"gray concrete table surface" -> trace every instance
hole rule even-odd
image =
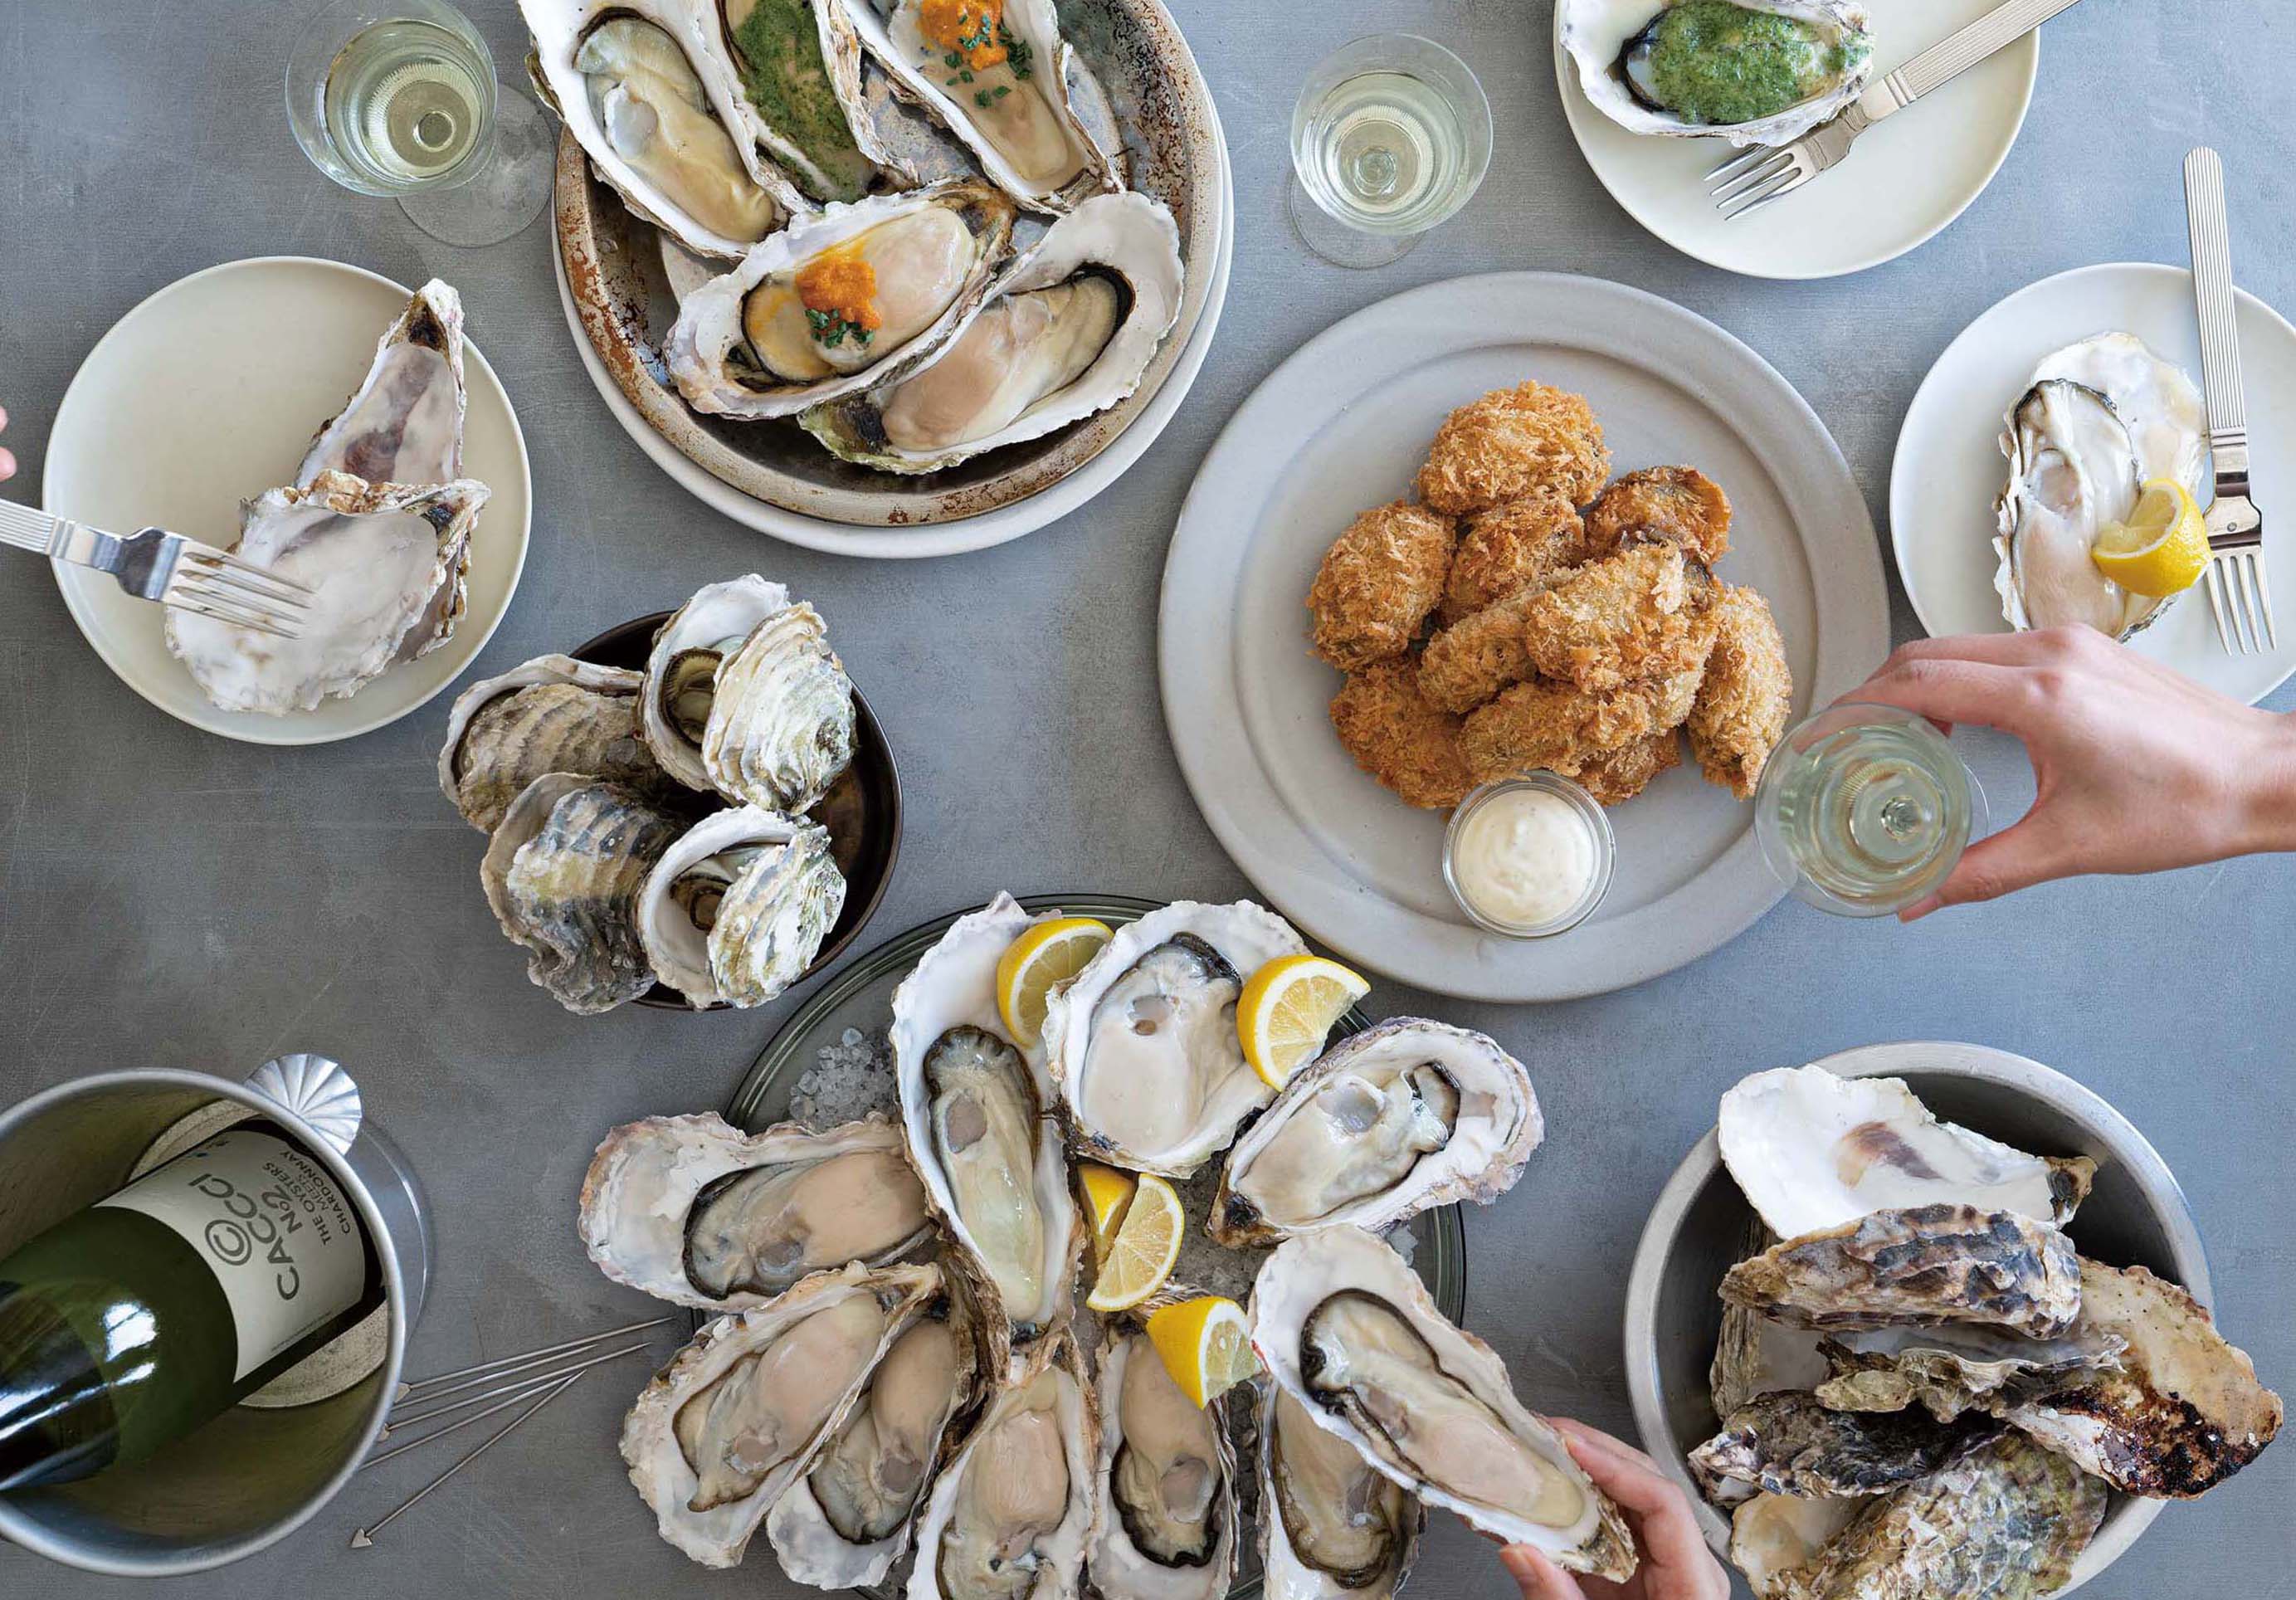
[[[760,569],[817,603],[900,754],[910,810],[900,872],[865,943],[1004,889],[1230,898],[1251,890],[1202,825],[1168,751],[1154,677],[1156,597],[1167,538],[1196,465],[1234,407],[1290,350],[1338,317],[1413,284],[1496,267],[1555,267],[1629,282],[1712,316],[1775,363],[1826,419],[1880,521],[1895,434],[1918,381],[1954,333],[1999,297],[2055,271],[2103,259],[2185,261],[2178,160],[2203,140],[2225,152],[2243,283],[2296,312],[2296,139],[2280,113],[2291,20],[2284,0],[2212,0],[2203,8],[2097,0],[2048,24],[2032,113],[2005,169],[1956,226],[1906,258],[1850,278],[1800,286],[1738,279],[1685,258],[1642,233],[1587,171],[1555,98],[1546,4],[1518,0],[1369,0],[1339,7],[1173,0],[1220,106],[1234,156],[1240,236],[1218,343],[1175,423],[1123,481],[1058,525],[994,552],[923,562],[857,562],[791,549],[705,510],[652,466],[617,428],[580,367],[553,288],[546,224],[488,250],[449,249],[310,169],[289,137],[278,85],[291,36],[313,0],[144,5],[6,0],[0,28],[0,390],[29,499],[57,400],[94,339],[148,292],[216,261],[283,252],[337,258],[411,282],[447,276],[520,412],[533,455],[536,519],[521,593],[476,670],[498,670],[736,572]],[[480,841],[440,799],[431,768],[447,702],[350,743],[276,751],[222,741],[169,720],[119,684],[79,640],[44,568],[13,556],[0,585],[0,1102],[96,1069],[165,1063],[234,1075],[289,1047],[340,1055],[425,1176],[436,1212],[440,1269],[410,1370],[436,1372],[635,1319],[650,1304],[589,1268],[571,1229],[575,1190],[594,1141],[620,1120],[718,1106],[796,998],[753,1014],[568,1016],[528,981],[476,890]],[[2075,882],[1905,928],[1840,923],[1790,902],[1712,957],[1620,995],[1538,1008],[1464,1005],[1381,982],[1369,1005],[1486,1028],[1529,1062],[1552,1131],[1515,1190],[1469,1218],[1469,1325],[1496,1344],[1531,1405],[1630,1432],[1617,1333],[1627,1266],[1649,1202],[1739,1074],[1881,1039],[1953,1037],[2028,1053],[2092,1085],[2149,1135],[2183,1181],[2209,1247],[2222,1324],[2284,1391],[2296,1384],[2296,1254],[2288,1229],[2296,1095],[2288,1064],[2296,862],[2264,859],[2148,879]],[[612,1440],[640,1373],[619,1368],[586,1383],[361,1553],[348,1538],[446,1465],[447,1446],[377,1471],[284,1547],[178,1590],[211,1596],[795,1595],[763,1548],[737,1573],[709,1574],[664,1546],[624,1479]],[[1490,92],[1499,152],[1472,205],[1398,266],[1356,275],[1315,261],[1283,219],[1291,100],[1312,63],[1349,37],[1400,28],[1459,49]],[[2296,1595],[2296,1447],[2285,1444],[2202,1504],[2174,1506],[2093,1593]],[[1439,1516],[1412,1588],[1427,1596],[1512,1593],[1484,1542]],[[127,1593],[0,1547],[0,1595]],[[2001,818],[2022,810],[2032,783],[2013,744],[1975,738],[1975,763]],[[506,70],[525,48],[511,0],[473,5]],[[1896,636],[1919,630],[1893,586]]]

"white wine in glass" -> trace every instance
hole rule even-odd
[[[1292,214],[1303,242],[1325,259],[1348,267],[1382,265],[1407,253],[1423,233],[1455,214],[1470,199],[1484,177],[1492,148],[1488,105],[1472,71],[1451,51],[1414,35],[1390,35],[1357,40],[1318,64],[1304,87],[1293,112]]]

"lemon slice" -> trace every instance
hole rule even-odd
[[[1126,1208],[1086,1304],[1095,1312],[1111,1313],[1137,1306],[1160,1287],[1170,1275],[1181,1246],[1185,1220],[1183,1204],[1169,1183],[1156,1175],[1140,1175],[1129,1205]]]
[[[1094,1161],[1078,1162],[1079,1177],[1088,1216],[1095,1266],[1104,1264],[1135,1194],[1136,1180],[1133,1174]]]
[[[2128,523],[2110,525],[2103,530],[2092,550],[2092,559],[2102,572],[2125,590],[2148,597],[2163,597],[2189,589],[2201,577],[2210,558],[2205,520],[2200,508],[2180,481],[2164,479],[2146,481]]]
[[[1259,969],[1243,987],[1237,1014],[1240,1041],[1246,1058],[1265,1084],[1280,1089],[1300,1064],[1318,1053],[1330,1030],[1355,1002],[1369,992],[1369,981],[1336,961],[1303,954],[1279,957]]]
[[[1041,1042],[1047,1000],[1054,988],[1073,977],[1113,936],[1107,924],[1088,917],[1061,917],[1034,924],[1013,942],[999,959],[996,981],[999,1014],[1014,1042],[1026,1048]]]
[[[1146,1333],[1174,1381],[1199,1407],[1206,1405],[1259,1370],[1259,1363],[1250,1344],[1246,1316],[1235,1301],[1218,1296],[1203,1296],[1157,1309],[1147,1317]]]

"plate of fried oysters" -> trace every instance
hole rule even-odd
[[[1782,892],[1759,857],[1749,798],[1768,751],[1791,724],[1860,683],[1888,651],[1886,596],[1872,523],[1841,454],[1816,414],[1758,354],[1709,321],[1639,290],[1570,275],[1510,272],[1426,285],[1365,309],[1302,346],[1239,410],[1198,474],[1170,548],[1160,606],[1160,666],[1168,726],[1191,790],[1221,843],[1283,913],[1353,962],[1429,989],[1469,998],[1525,1002],[1605,992],[1665,972],[1715,949],[1767,910]],[[1596,913],[1566,933],[1533,940],[1486,933],[1458,910],[1441,877],[1442,837],[1450,809],[1480,784],[1539,769],[1575,778],[1607,808],[1618,849],[1612,885]]]

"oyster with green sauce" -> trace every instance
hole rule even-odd
[[[849,19],[832,0],[700,0],[713,20],[741,88],[739,112],[751,136],[816,201],[851,201],[876,188],[907,185],[914,176],[877,135],[863,99],[861,46]]]
[[[1562,37],[1589,101],[1611,119],[1636,133],[1677,136],[1718,135],[1739,145],[1784,144],[1836,115],[1859,95],[1874,68],[1866,8],[1854,0],[1562,0]]]

